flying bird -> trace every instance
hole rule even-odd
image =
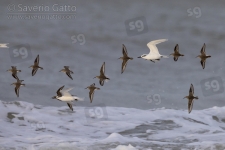
[[[96,90],[100,90],[100,88],[96,87],[95,88],[95,83],[93,83],[93,84],[89,86],[86,88],[84,89],[89,89],[90,90],[89,93],[90,103],[92,103],[94,95],[94,91]]]
[[[8,44],[10,43],[0,43],[0,48],[8,48]]]
[[[43,69],[43,68],[39,66],[39,55],[38,55],[35,60],[34,63],[35,64],[31,66],[28,68],[33,68],[32,73],[32,75],[33,77],[36,73],[38,69],[44,70]]]
[[[17,82],[11,84],[11,85],[15,85],[15,92],[18,98],[19,96],[19,90],[21,86],[25,86],[25,84],[21,84],[23,83],[21,82],[25,80],[21,80],[17,79]]]
[[[150,50],[149,54],[144,54],[138,57],[138,58],[142,58],[146,60],[149,60],[153,62],[158,61],[162,58],[168,58],[168,56],[162,55],[160,54],[157,47],[155,46],[158,44],[166,41],[169,39],[158,39],[160,40],[155,40],[148,43],[147,46]]]
[[[189,95],[184,97],[183,99],[186,98],[188,99],[188,108],[190,114],[191,112],[193,107],[194,99],[198,100],[198,99],[197,95],[195,98],[194,93],[194,88],[192,84],[191,84],[189,92]]]
[[[123,73],[127,65],[128,60],[132,60],[134,58],[129,57],[128,54],[127,50],[124,44],[123,43],[122,48],[123,57],[118,58],[118,59],[122,59],[123,60],[121,70],[121,75]]]
[[[199,57],[201,59],[200,63],[201,63],[203,70],[205,67],[206,59],[212,56],[208,55],[206,55],[205,50],[205,46],[206,48],[205,42],[200,52],[202,54],[200,55],[199,55],[195,58]]]
[[[174,61],[177,61],[180,56],[184,56],[184,55],[179,53],[179,45],[177,43],[174,49],[174,53],[170,54],[170,55],[174,56]]]
[[[15,79],[19,80],[19,78],[17,76],[17,72],[21,72],[21,70],[17,70],[16,66],[11,66],[11,69],[7,70],[7,71],[12,73],[12,75]]]
[[[52,99],[56,99],[60,101],[66,102],[69,108],[73,111],[72,102],[75,101],[83,101],[83,99],[76,96],[74,95],[72,95],[68,92],[70,91],[74,88],[70,88],[66,90],[61,90],[65,87],[63,86],[59,88],[56,93],[57,93],[57,96],[53,96]]]
[[[104,85],[104,81],[107,80],[111,80],[109,78],[105,76],[105,62],[104,62],[100,70],[100,75],[93,78],[98,78],[99,80],[100,85],[103,86]]]
[[[71,77],[71,72],[73,75],[73,73],[69,68],[69,66],[64,66],[64,69],[60,70],[60,72],[62,72],[66,73],[69,78],[73,80],[72,75]]]

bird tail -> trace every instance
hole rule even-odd
[[[199,99],[197,95],[195,98],[195,99]]]
[[[164,58],[169,58],[169,56],[164,55],[160,55]]]

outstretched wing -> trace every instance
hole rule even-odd
[[[194,95],[194,88],[192,84],[191,84],[189,92],[190,97],[192,95]]]
[[[147,46],[150,50],[150,54],[157,54],[158,56],[159,53],[158,48],[155,46],[158,44],[166,41],[169,39],[158,39],[160,40],[155,40],[148,43]]]
[[[127,65],[128,59],[123,59],[121,70],[121,75],[123,73]]]
[[[179,57],[178,56],[174,56],[174,61],[177,61]]]
[[[61,90],[62,95],[65,96],[73,96],[68,92],[70,91],[74,88],[69,88],[65,90]]]
[[[100,79],[99,82],[102,87],[104,84],[104,80]]]
[[[11,66],[13,70],[15,69],[16,71],[16,66]]]
[[[16,73],[12,73],[12,75],[15,79],[19,80],[19,78],[18,78]]]
[[[71,103],[67,103],[68,107],[73,111],[73,108]]]
[[[20,86],[16,86],[15,88],[15,92],[17,96],[18,98],[19,96],[19,90]]]
[[[67,76],[71,79],[73,80],[72,76],[71,76],[70,72],[66,72]]]
[[[38,55],[35,60],[34,63],[34,64],[38,65],[39,63],[39,55]]]
[[[179,45],[177,43],[174,49],[174,52],[177,53],[179,53]]]
[[[193,104],[194,100],[189,100],[188,103],[188,109],[189,113],[191,113],[193,106]]]
[[[127,57],[126,56],[128,55],[127,50],[124,44],[123,43],[122,53],[123,51],[123,56]]]
[[[65,87],[63,86],[59,88],[56,93],[57,93],[57,94],[60,98],[62,95],[62,93],[60,91]]]
[[[94,89],[91,89],[89,92],[90,103],[92,103],[94,95]]]
[[[103,74],[104,76],[105,70],[105,62],[104,62],[100,70],[100,74]]]
[[[201,50],[201,54],[204,55],[205,55],[205,46],[206,48],[205,42]]]
[[[33,77],[36,73],[38,69],[39,68],[33,68],[32,73],[32,75]]]
[[[200,61],[203,69],[205,68],[205,61],[202,60]]]

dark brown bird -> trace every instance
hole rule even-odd
[[[183,99],[186,98],[188,99],[188,107],[189,113],[192,111],[194,99],[198,100],[198,99],[197,95],[195,98],[194,93],[194,88],[192,84],[191,84],[189,92],[189,95],[184,97]]]
[[[205,50],[205,46],[206,48],[205,42],[200,52],[202,54],[200,55],[199,55],[195,58],[199,57],[201,59],[200,63],[201,63],[203,70],[205,67],[206,59],[212,57],[210,55],[206,55]]]
[[[34,63],[35,64],[31,66],[28,68],[33,68],[32,73],[32,75],[33,77],[36,73],[38,69],[44,70],[43,69],[43,68],[39,66],[39,55],[38,55],[35,60]]]
[[[180,56],[184,56],[184,55],[179,53],[179,45],[177,43],[174,49],[174,53],[170,54],[170,55],[174,56],[174,61],[177,61]]]
[[[133,58],[128,56],[128,53],[126,48],[124,44],[122,44],[122,51],[123,57],[117,58],[123,60],[121,68],[121,75],[123,73],[127,65],[128,60],[133,60]]]
[[[71,72],[73,75],[73,73],[69,68],[69,66],[64,66],[64,69],[60,70],[60,72],[62,72],[66,73],[69,78],[73,80],[72,75],[71,77]]]
[[[10,66],[13,68],[6,71],[13,73],[12,74],[12,75],[15,79],[19,80],[19,78],[17,76],[17,72],[21,72],[21,70],[17,70],[16,66]]]
[[[15,92],[18,98],[19,96],[19,92],[20,86],[25,86],[25,84],[21,84],[23,83],[21,82],[25,80],[21,80],[17,79],[17,82],[11,84],[11,85],[15,85]]]
[[[99,80],[100,85],[103,86],[104,85],[104,81],[107,80],[111,80],[109,78],[105,76],[105,62],[104,62],[100,70],[100,75],[93,78],[98,78]]]
[[[92,103],[94,95],[94,91],[96,90],[100,90],[100,88],[96,87],[95,88],[95,83],[93,83],[93,84],[89,86],[86,88],[84,89],[89,89],[90,90],[89,93],[90,103]]]

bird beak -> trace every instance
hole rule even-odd
[[[141,56],[140,56],[136,58],[141,58]]]

